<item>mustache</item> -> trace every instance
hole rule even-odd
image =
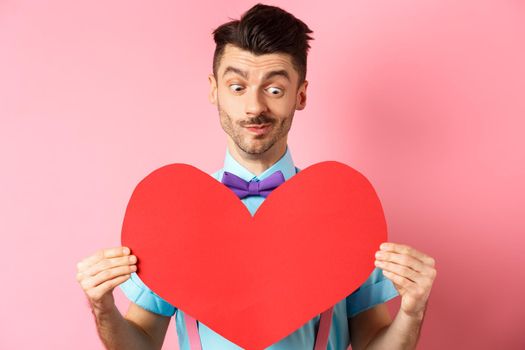
[[[241,126],[250,125],[256,125],[273,123],[274,121],[274,119],[268,116],[262,115],[260,115],[258,116],[245,121],[241,122]]]

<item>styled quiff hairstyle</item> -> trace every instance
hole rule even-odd
[[[310,47],[308,40],[314,40],[307,34],[314,33],[306,24],[289,13],[278,7],[266,5],[259,3],[243,14],[239,20],[234,20],[221,25],[212,32],[216,46],[213,61],[213,74],[218,80],[218,68],[226,45],[231,44],[241,49],[249,51],[255,55],[259,55],[275,53],[285,53],[291,56],[292,63],[299,76],[298,87],[305,81],[307,68],[307,54]]]

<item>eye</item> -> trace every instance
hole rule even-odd
[[[283,90],[279,88],[274,87],[270,87],[269,89],[268,87],[268,91],[270,91],[270,94],[277,95],[281,93],[282,93]]]
[[[240,92],[242,88],[242,86],[238,84],[232,84],[229,86],[232,91],[236,92]]]

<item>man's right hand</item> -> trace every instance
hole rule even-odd
[[[94,311],[99,311],[103,312],[111,309],[114,305],[113,291],[115,287],[129,279],[131,273],[137,271],[136,263],[137,259],[134,255],[130,255],[130,249],[126,247],[116,247],[100,250],[84,259],[77,264],[77,280],[83,289]]]

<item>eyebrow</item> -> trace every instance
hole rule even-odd
[[[289,74],[286,70],[282,69],[280,70],[276,70],[268,72],[263,78],[263,80],[267,80],[275,76],[281,76],[285,78],[289,81],[291,82],[291,79]],[[223,74],[223,79],[226,74],[230,73],[234,73],[239,75],[243,77],[244,79],[248,80],[248,72],[242,70],[238,68],[230,66],[228,66],[225,70]]]

